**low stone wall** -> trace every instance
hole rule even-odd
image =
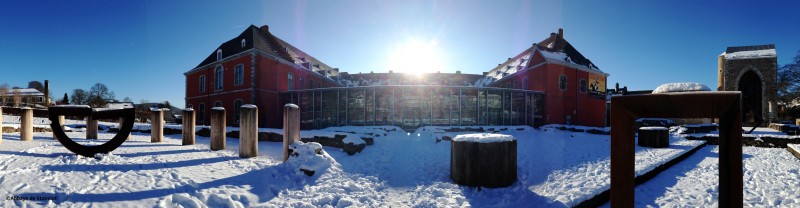
[[[757,137],[743,136],[742,141],[744,146],[749,146],[771,148],[786,148],[788,144],[800,144],[800,137],[794,137],[786,138],[786,136],[781,136],[764,135]],[[707,144],[718,145],[719,141],[719,135],[706,135],[701,137],[687,136],[686,139],[695,140],[703,140],[707,141]]]

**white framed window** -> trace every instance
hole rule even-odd
[[[223,67],[221,66],[217,66],[215,70],[215,77],[214,84],[215,90],[222,90],[223,88]]]
[[[217,60],[221,60],[222,58],[222,53],[221,49],[218,49],[216,53],[216,58]]]
[[[234,79],[235,77],[234,84],[235,86],[239,86],[244,84],[244,69],[243,64],[239,64],[234,67]]]
[[[246,39],[242,39],[241,42],[241,46],[242,48],[246,47]]]
[[[514,80],[513,84],[513,88],[516,89],[520,88],[519,87],[519,80]]]
[[[199,78],[199,91],[201,92],[205,92],[206,90],[206,77],[205,75],[201,75]]]
[[[565,75],[561,75],[559,78],[559,86],[560,90],[567,90],[567,76]]]
[[[233,101],[234,111],[234,121],[235,123],[239,123],[240,121],[240,115],[241,111],[240,109],[243,104],[244,106],[243,100],[241,99],[237,99]]]
[[[288,73],[287,82],[287,89],[290,90],[294,90],[294,77],[293,73],[289,72],[291,73]]]

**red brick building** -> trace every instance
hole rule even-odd
[[[334,80],[338,75],[338,69],[332,68],[269,33],[268,26],[257,27],[251,25],[238,36],[222,44],[195,68],[185,73],[186,79],[186,105],[196,110],[198,124],[210,124],[209,114],[212,107],[222,106],[226,109],[227,123],[231,125],[238,125],[239,115],[237,106],[244,104],[256,104],[259,108],[260,126],[277,127],[281,125],[281,110],[282,104],[279,98],[279,93],[289,90],[313,88],[343,86]]]
[[[487,86],[494,87],[515,88],[545,92],[544,120],[545,124],[571,124],[587,126],[605,126],[606,108],[605,99],[607,74],[598,69],[593,63],[574,48],[564,37],[563,29],[559,29],[559,33],[551,33],[551,36],[501,64],[487,73],[483,81]]]
[[[210,108],[218,106],[227,108],[227,124],[238,125],[239,114],[236,106],[253,103],[259,107],[259,127],[281,128],[283,103],[298,103],[302,108],[301,118],[304,128],[318,128],[337,125],[397,125],[407,129],[427,125],[532,125],[570,123],[578,125],[605,126],[605,85],[607,76],[566,41],[562,30],[482,75],[441,73],[413,76],[402,73],[347,74],[327,65],[271,34],[266,26],[250,26],[238,36],[222,44],[197,66],[186,73],[186,105],[196,110],[198,123],[208,125]]]

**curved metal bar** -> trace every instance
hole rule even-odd
[[[49,116],[51,121],[51,129],[61,144],[69,150],[77,154],[88,157],[94,157],[95,154],[100,153],[106,154],[117,148],[126,140],[132,129],[135,117],[135,109],[131,108],[96,111],[90,108],[82,108],[55,106],[49,108]],[[119,131],[112,139],[101,145],[95,146],[85,146],[77,143],[67,136],[64,131],[58,118],[59,115],[80,116],[92,116],[93,119],[102,118],[111,118],[120,117],[124,119]]]

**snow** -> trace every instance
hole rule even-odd
[[[57,105],[56,107],[73,108],[91,108],[90,106],[86,105]]]
[[[223,107],[213,107],[212,110],[225,110],[225,108]]]
[[[718,154],[718,146],[707,146],[683,161],[668,169],[649,181],[635,188],[635,207],[653,206],[658,207],[714,207],[718,206],[719,181],[718,176],[719,167]],[[742,147],[743,155],[744,207],[796,207],[800,206],[800,178],[800,161],[783,148],[770,148]]]
[[[343,143],[348,144],[352,144],[357,145],[366,144],[366,142],[360,137],[356,135],[348,135],[343,139]]]
[[[486,143],[503,142],[514,141],[516,140],[513,136],[500,134],[479,133],[481,134],[464,134],[456,136],[452,141],[459,142],[471,142]]]
[[[643,130],[668,130],[668,128],[664,127],[641,127],[638,129]]]
[[[800,144],[787,144],[787,148],[792,149],[797,152],[800,152]]]
[[[310,135],[342,134],[354,139],[364,136],[375,136],[375,143],[352,157],[338,148],[324,147],[316,143],[297,143],[292,147],[298,155],[283,163],[281,142],[258,142],[259,157],[244,159],[238,157],[238,138],[227,138],[227,150],[209,151],[209,137],[198,136],[196,145],[181,146],[181,135],[166,135],[162,143],[151,143],[149,134],[136,132],[114,152],[94,158],[75,156],[53,139],[51,133],[35,133],[34,142],[19,141],[19,133],[6,133],[0,149],[0,196],[55,198],[51,200],[0,200],[0,207],[44,206],[75,207],[91,206],[102,207],[315,207],[335,206],[380,207],[571,207],[610,188],[610,136],[555,130],[555,125],[539,130],[526,126],[442,127],[422,127],[411,134],[393,126],[347,126],[300,132]],[[449,177],[451,144],[446,141],[435,142],[438,134],[460,135],[491,132],[518,139],[518,179],[511,187],[479,189],[455,185]],[[746,152],[751,158],[746,158],[745,168],[765,172],[757,174],[783,174],[788,183],[772,183],[761,201],[782,200],[780,205],[792,206],[788,202],[798,194],[797,167],[775,170],[770,166],[748,167],[748,160],[764,160],[763,164],[797,162],[795,158],[759,156],[762,152]],[[647,148],[635,146],[636,174],[641,175],[705,142],[671,136],[669,148]],[[115,135],[100,131],[100,143]],[[67,132],[71,138],[82,138],[85,133]],[[19,121],[4,115],[4,120],[12,124]],[[81,143],[97,145],[96,141],[76,140]],[[259,131],[283,132],[279,129],[260,129]],[[673,180],[683,172],[667,175]],[[568,126],[581,129],[598,129],[584,127]],[[309,177],[304,170],[315,172]],[[148,129],[148,124],[135,124]]]
[[[240,107],[244,108],[257,108],[257,106],[252,104],[247,104]]]
[[[763,58],[774,58],[778,55],[776,55],[776,50],[774,49],[766,49],[762,50],[742,51],[740,51],[732,53],[728,53],[724,54],[726,60],[750,59]]]
[[[293,104],[289,103],[291,104],[287,104],[283,107],[296,108],[294,109],[299,109],[299,106],[295,104]]]
[[[655,94],[665,93],[678,92],[701,91],[710,91],[710,90],[706,85],[698,83],[692,82],[687,82],[683,83],[670,83],[664,84],[656,88],[652,93]]]

